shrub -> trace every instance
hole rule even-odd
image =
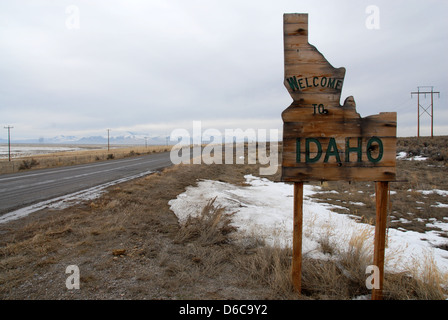
[[[231,216],[234,214],[228,214],[224,212],[225,208],[215,206],[214,203],[216,198],[209,200],[203,209],[200,215],[195,217],[189,216],[186,222],[181,227],[175,239],[176,243],[185,243],[195,241],[203,245],[209,245],[222,244],[228,242],[228,234],[236,230],[236,228],[231,225]]]
[[[19,169],[19,170],[23,170],[30,169],[35,166],[39,165],[39,162],[34,159],[30,159],[32,160],[23,160],[22,164],[20,164]]]

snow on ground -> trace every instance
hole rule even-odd
[[[190,186],[175,199],[171,200],[169,204],[181,223],[187,219],[189,215],[198,215],[207,202],[216,197],[215,205],[224,207],[228,213],[235,213],[232,218],[234,226],[238,227],[238,236],[243,239],[254,235],[265,239],[267,244],[279,246],[292,246],[293,216],[293,185],[275,182],[247,174],[246,179],[247,186],[238,186],[217,181],[205,180],[199,181],[197,187]],[[303,238],[302,242],[303,254],[316,258],[326,259],[330,258],[320,250],[319,240],[327,239],[337,248],[343,251],[348,249],[351,240],[359,239],[360,234],[367,238],[366,249],[373,252],[374,234],[374,226],[357,222],[348,216],[330,211],[335,206],[315,202],[310,196],[318,192],[321,188],[304,184],[303,231]],[[425,268],[425,261],[432,260],[441,272],[448,273],[448,251],[433,247],[448,242],[435,231],[423,233],[388,228],[388,246],[386,250],[386,270],[397,271],[403,271],[420,266]],[[445,230],[448,228],[448,223],[437,222],[437,226]]]
[[[83,150],[83,148],[79,147],[52,146],[40,146],[18,145],[12,145],[11,148],[11,155],[13,158],[20,157],[32,156],[42,154],[46,154],[58,152],[74,151]],[[7,145],[0,145],[0,159],[8,158],[9,152]]]
[[[423,161],[428,159],[428,157],[420,156],[421,155],[413,156],[408,157],[408,153],[404,152],[399,152],[397,156],[396,157],[397,160],[401,160],[418,161]]]

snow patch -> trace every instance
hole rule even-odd
[[[283,183],[275,183],[267,179],[246,174],[245,178],[247,186],[238,186],[223,182],[208,180],[199,181],[197,186],[189,186],[185,192],[169,202],[171,209],[176,215],[181,223],[185,221],[189,215],[197,216],[208,201],[216,197],[215,204],[225,208],[228,213],[233,213],[233,225],[238,228],[237,237],[241,239],[253,236],[263,238],[267,244],[274,246],[292,246],[293,216],[293,185]],[[373,250],[374,236],[374,226],[357,222],[347,215],[335,213],[331,210],[335,206],[315,201],[311,196],[320,191],[319,187],[304,185],[303,220],[303,229],[302,250],[304,255],[324,259],[329,258],[321,249],[319,242],[324,238],[328,239],[332,245],[343,251],[349,248],[350,239],[360,234],[365,235],[369,250]],[[431,256],[440,271],[448,273],[448,251],[433,247],[448,243],[446,239],[436,232],[419,233],[411,231],[388,228],[388,246],[386,250],[386,270],[402,271]],[[437,222],[438,227],[443,223]]]

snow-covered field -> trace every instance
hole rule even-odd
[[[25,145],[11,145],[11,158],[31,156],[42,154],[46,154],[58,152],[73,151],[83,150],[83,148],[75,146],[71,147],[65,146],[47,146],[29,145],[23,144]],[[8,158],[9,151],[8,149],[8,145],[0,145],[0,159]]]
[[[215,205],[224,207],[230,213],[234,212],[233,221],[234,226],[238,227],[238,237],[242,238],[254,235],[264,239],[268,244],[282,246],[292,246],[293,212],[293,185],[275,182],[247,174],[245,177],[247,186],[238,186],[217,181],[200,181],[197,186],[191,186],[183,193],[168,203],[181,222],[186,220],[188,216],[200,214],[203,206],[211,199],[216,197]],[[374,226],[357,222],[347,215],[331,212],[332,205],[319,203],[310,196],[321,191],[320,187],[304,185],[303,233],[303,254],[323,259],[330,258],[320,250],[319,240],[327,236],[332,245],[341,250],[347,249],[351,239],[356,239],[361,234],[367,238],[365,245],[367,250],[373,250],[374,234]],[[433,231],[424,233],[400,230],[389,228],[385,268],[389,271],[404,271],[410,268],[427,267],[429,262],[435,264],[442,273],[448,273],[448,252],[434,246],[447,243],[448,239]],[[437,222],[439,227],[448,232],[448,219],[446,223]],[[446,196],[448,191],[440,190]]]

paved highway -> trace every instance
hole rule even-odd
[[[0,216],[13,210],[46,200],[55,198],[113,181],[151,171],[155,171],[171,165],[170,156],[170,152],[164,152],[132,158],[128,158],[73,166],[39,170],[5,175],[0,175]]]

